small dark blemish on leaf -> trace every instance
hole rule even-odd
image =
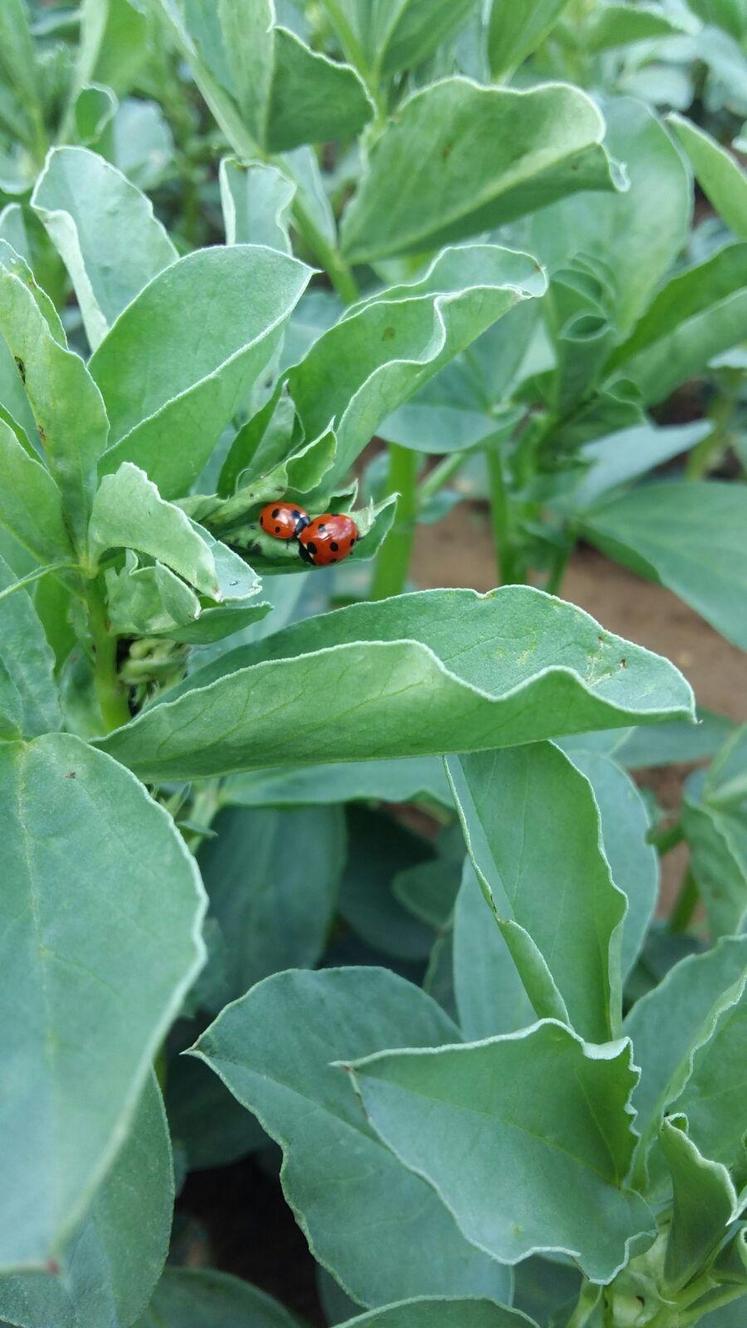
[[[20,357],[16,356],[15,361],[17,368],[23,383],[25,384],[26,378],[26,373],[24,361]]]
[[[620,661],[620,664],[622,668],[626,668],[627,666],[627,659],[626,657],[622,657]]]
[[[381,339],[386,341],[391,340],[395,338],[396,334],[395,328],[391,326],[387,326],[384,330],[383,335]]]
[[[444,145],[444,146],[441,150],[441,156],[444,161],[448,160],[452,152],[454,147],[454,143],[452,142]]]
[[[46,432],[39,424],[37,427],[39,438],[43,446],[46,446],[47,438]]]
[[[52,1275],[59,1276],[61,1272],[61,1268],[59,1262],[55,1259],[51,1258],[47,1260],[45,1267],[45,1271]]]
[[[77,779],[77,773],[74,769],[65,774],[64,779]]]

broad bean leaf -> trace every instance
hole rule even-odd
[[[0,601],[0,738],[33,737],[61,728],[61,712],[53,674],[54,657],[32,599],[25,590],[18,590]],[[17,578],[13,569],[0,556],[0,592],[15,583]]]
[[[130,0],[83,0],[81,7],[81,38],[77,56],[74,87],[79,88],[94,81],[110,86],[116,93],[123,93],[132,86],[132,80],[142,66],[148,55],[148,24],[146,15]]]
[[[350,607],[289,628],[257,644],[227,654],[188,678],[182,690],[102,741],[104,748],[148,779],[187,778],[275,766],[427,755],[510,746],[558,734],[691,715],[693,695],[680,673],[666,661],[603,630],[582,611],[527,587],[506,587],[482,597],[471,591],[423,592]],[[336,698],[331,722],[328,697]]]
[[[127,98],[119,105],[112,125],[113,147],[113,159],[120,170],[141,190],[153,190],[169,175],[174,155],[174,144],[172,132],[158,104],[138,98]]]
[[[399,873],[435,860],[424,841],[392,818],[363,807],[354,806],[347,809],[349,852],[341,883],[339,913],[350,927],[373,951],[391,956],[398,960],[426,961],[434,942],[433,928],[411,913],[394,891],[393,885]]]
[[[684,1118],[664,1119],[661,1129],[661,1145],[672,1178],[673,1194],[672,1224],[668,1235],[665,1260],[665,1276],[668,1286],[676,1291],[686,1285],[710,1260],[723,1240],[728,1225],[738,1213],[737,1196],[727,1168],[702,1155],[687,1133],[687,1122]]]
[[[223,786],[223,797],[228,803],[244,806],[286,806],[334,803],[346,801],[373,800],[398,803],[416,801],[426,798],[445,806],[452,805],[453,800],[442,762],[436,757],[422,757],[364,762],[343,762],[280,770],[258,770],[247,774],[230,776]]]
[[[634,1144],[628,1102],[636,1078],[628,1042],[598,1046],[586,1043],[562,1024],[546,1020],[521,1033],[460,1046],[375,1053],[348,1066],[369,1123],[403,1165],[427,1179],[454,1216],[467,1239],[502,1261],[512,1264],[539,1250],[563,1252],[574,1258],[591,1281],[607,1282],[627,1261],[632,1247],[649,1244],[654,1232],[654,1217],[640,1196],[624,1186]]]
[[[162,225],[154,216],[152,204],[116,167],[86,148],[66,146],[51,150],[30,201],[64,260],[73,283],[90,345],[94,351],[120,313],[152,278],[177,259],[177,252]]]
[[[605,2],[593,10],[585,27],[583,41],[585,48],[595,53],[634,43],[677,34],[684,29],[659,7]]]
[[[208,1269],[181,1268],[169,1267],[165,1271],[144,1314],[137,1321],[133,1328],[242,1328],[301,1328],[300,1321],[268,1295],[244,1280],[229,1274]]]
[[[643,575],[667,586],[734,644],[747,650],[747,614],[743,611],[747,589],[747,546],[744,535],[747,524],[747,490],[744,486],[715,481],[658,481],[615,498],[584,516],[582,524],[585,535],[604,552]]]
[[[71,562],[74,556],[69,534],[64,521],[60,491],[46,468],[26,450],[11,427],[0,418],[0,524],[40,563]]]
[[[374,0],[334,0],[330,4],[324,0],[347,57],[364,76],[376,82],[383,76],[388,77],[402,70],[422,63],[464,22],[475,6],[475,0],[395,0],[395,4]]]
[[[216,600],[221,597],[215,562],[210,547],[182,510],[161,498],[156,486],[140,468],[128,462],[123,462],[115,473],[104,476],[95,497],[89,530],[89,546],[93,557],[97,558],[109,548],[130,547],[160,560],[205,594]]]
[[[488,56],[493,77],[498,81],[517,68],[542,42],[552,29],[568,4],[568,0],[537,0],[530,6],[517,5],[510,0],[492,0],[488,28]]]
[[[600,752],[570,751],[570,759],[590,783],[599,812],[604,855],[609,863],[613,882],[626,896],[628,904],[622,927],[621,964],[623,980],[629,975],[641,949],[652,918],[657,900],[659,884],[659,869],[657,851],[647,842],[650,820],[644,800],[634,782],[615,760]]]
[[[528,1027],[536,1021],[536,1015],[495,915],[484,893],[471,860],[467,857],[454,912],[453,953],[453,984],[460,1028],[466,1039],[476,1040]]]
[[[747,913],[747,801],[745,795],[745,771],[747,767],[746,729],[738,730],[707,772],[698,770],[686,783],[682,813],[682,823],[690,850],[690,865],[707,909],[711,933],[716,937],[742,932]]]
[[[274,165],[259,163],[246,164],[234,157],[221,159],[219,171],[220,192],[227,244],[262,244],[291,254],[291,245],[289,236],[290,210],[296,190],[294,183]]]
[[[67,348],[61,326],[51,303],[36,285],[28,267],[4,242],[0,241],[0,332],[15,360],[29,400],[41,442],[51,470],[61,490],[70,526],[77,543],[83,544],[96,481],[96,465],[106,445],[109,425],[101,394],[79,356]]]
[[[411,95],[371,148],[359,190],[344,213],[341,235],[344,252],[350,261],[360,263],[408,253],[417,253],[488,230],[580,190],[608,190],[618,188],[619,178],[602,144],[605,128],[601,112],[584,92],[568,85],[552,84],[524,91],[482,86],[455,76],[433,84]],[[431,163],[427,173],[422,170],[423,161]]]
[[[112,1162],[131,1120],[156,1051],[202,961],[200,930],[204,898],[196,867],[168,816],[124,769],[71,735],[56,734],[25,744],[6,744],[0,752],[0,784],[3,807],[4,950],[3,963],[16,1014],[6,1026],[5,1051],[9,1087],[5,1105],[2,1192],[7,1219],[2,1228],[0,1267],[40,1267],[59,1255]]]
[[[694,1052],[711,1034],[720,1009],[729,1004],[731,988],[747,973],[747,940],[746,936],[724,939],[705,954],[687,957],[673,967],[660,984],[636,1003],[625,1019],[624,1030],[633,1042],[635,1062],[641,1069],[641,1077],[634,1094],[637,1117],[636,1126],[643,1138],[643,1153],[658,1125],[658,1120],[665,1108],[679,1093],[691,1073]]]
[[[191,0],[183,21],[173,0],[159,0],[179,35],[182,48],[211,107],[221,108],[225,98],[256,144],[265,152],[283,152],[308,143],[321,142],[357,133],[371,116],[374,108],[357,73],[349,66],[338,64],[308,47],[292,30],[276,23],[274,0],[257,0],[249,7],[240,0]]]
[[[650,766],[662,766],[678,762],[692,762],[715,756],[734,730],[735,724],[726,717],[698,707],[696,724],[676,721],[658,726],[656,730],[635,728],[627,735],[621,735],[621,741],[615,750],[615,759],[630,770]]]
[[[744,1152],[745,1125],[744,1112],[744,1067],[747,1060],[747,967],[723,998],[709,1034],[695,1049],[692,1056],[691,1071],[680,1094],[672,1104],[672,1110],[686,1115],[688,1123],[688,1134],[699,1150],[709,1158],[730,1167],[742,1161]]]
[[[337,437],[337,459],[330,478],[343,476],[383,419],[477,337],[521,301],[544,294],[545,276],[533,257],[492,245],[465,245],[444,250],[418,281],[388,289],[355,307],[314,343],[302,362],[289,372],[289,389],[308,438],[317,437],[333,423]]]
[[[469,852],[537,1015],[563,1019],[588,1039],[602,1043],[619,1034],[621,994],[620,951],[625,898],[612,879],[602,847],[599,813],[589,782],[559,749],[548,743],[450,758],[447,764]]]
[[[369,1129],[342,1070],[331,1062],[365,1054],[384,1045],[433,1046],[458,1040],[458,1030],[429,996],[387,970],[368,967],[357,969],[328,969],[318,973],[290,971],[267,978],[238,1001],[227,1007],[196,1044],[196,1050],[282,1147],[284,1156],[281,1179],[287,1200],[300,1219],[316,1259],[332,1273],[357,1303],[369,1305],[411,1296],[504,1296],[509,1292],[510,1273],[464,1240],[446,1208],[426,1182],[404,1169]],[[379,1234],[375,1246],[369,1237],[372,1224]]]
[[[711,430],[709,421],[698,421],[689,424],[664,426],[660,427],[650,423],[612,433],[588,443],[580,450],[579,459],[589,466],[576,487],[558,500],[557,506],[581,512],[592,508],[611,491],[627,484],[674,457],[690,449]]]
[[[28,10],[23,0],[7,0],[0,12],[0,65],[5,81],[16,91],[37,135],[36,148],[39,136],[43,134],[40,92],[40,78],[33,41],[30,30]]]
[[[614,286],[613,315],[619,333],[627,335],[650,301],[651,296],[686,242],[691,207],[691,187],[686,168],[670,138],[649,108],[631,97],[609,99],[603,104],[608,133],[604,142],[610,152],[625,163],[631,185],[626,192],[595,196],[592,205],[584,194],[567,198],[538,213],[531,225],[531,246],[552,271],[579,255],[604,264]],[[651,197],[656,197],[656,208],[651,207]]]
[[[490,1300],[474,1298],[462,1300],[452,1298],[411,1300],[372,1311],[347,1321],[338,1328],[538,1328],[526,1315]]]
[[[224,427],[238,409],[277,348],[285,322],[308,280],[310,269],[290,256],[259,246],[236,245],[199,250],[182,258],[155,277],[125,309],[92,356],[89,368],[103,395],[111,421],[111,445],[100,463],[103,472],[114,472],[123,461],[133,461],[146,471],[166,498],[184,495],[200,473]]]
[[[660,402],[678,385],[705,367],[713,357],[747,337],[747,243],[736,243],[722,248],[703,262],[672,277],[653,299],[630,336],[612,356],[608,368],[636,385],[646,403]]]
[[[174,1187],[170,1137],[159,1090],[152,1073],[148,1078],[126,1136],[83,1221],[67,1243],[55,1269],[0,1276],[0,1314],[11,1323],[26,1328],[103,1328],[127,1328],[142,1310],[160,1276],[168,1250],[173,1211]]]
[[[747,240],[747,176],[733,157],[714,139],[704,130],[680,115],[670,114],[666,119],[687,153],[700,186],[716,210],[739,238]]]
[[[345,824],[340,807],[303,807],[292,810],[256,809],[233,807],[221,811],[211,826],[217,837],[204,842],[197,857],[210,902],[210,914],[218,923],[225,942],[223,961],[226,981],[225,1001],[237,998],[262,978],[284,969],[314,966],[321,956],[334,915],[341,872],[345,861]]]

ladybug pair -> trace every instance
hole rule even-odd
[[[359,537],[358,527],[349,515],[326,513],[311,519],[304,509],[291,503],[269,503],[260,512],[259,523],[264,532],[272,537],[286,542],[297,538],[301,559],[318,567],[340,562],[349,555]]]

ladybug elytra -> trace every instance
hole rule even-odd
[[[283,541],[288,541],[296,537],[309,525],[310,519],[306,511],[302,508],[295,504],[285,502],[269,503],[261,511],[259,521],[261,528],[269,535]]]
[[[358,527],[350,516],[343,514],[324,513],[309,523],[298,535],[300,557],[317,567],[336,563],[349,556],[359,536]]]

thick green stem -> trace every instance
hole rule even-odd
[[[116,637],[110,634],[103,597],[96,583],[92,581],[87,596],[89,615],[89,623],[94,649],[94,686],[106,733],[128,722],[131,717],[125,692],[118,677],[116,656],[117,646]]]
[[[648,836],[648,842],[655,847],[659,855],[663,856],[684,840],[684,829],[680,820],[662,829],[652,830]]]
[[[465,451],[459,451],[447,455],[432,469],[418,487],[418,509],[422,510],[426,505],[458,472],[466,462],[469,453]]]
[[[686,931],[691,921],[700,897],[696,881],[690,869],[684,879],[681,889],[670,916],[670,930],[677,933],[681,933]]]
[[[499,584],[522,584],[525,580],[525,572],[516,535],[514,511],[506,477],[504,460],[500,446],[496,441],[488,444],[485,449],[489,481],[489,490],[493,535],[495,545]]]
[[[388,489],[399,493],[399,499],[395,521],[376,558],[371,594],[372,599],[381,599],[401,593],[406,584],[415,529],[418,496],[416,483],[420,457],[417,452],[396,444],[389,444],[389,458]]]

